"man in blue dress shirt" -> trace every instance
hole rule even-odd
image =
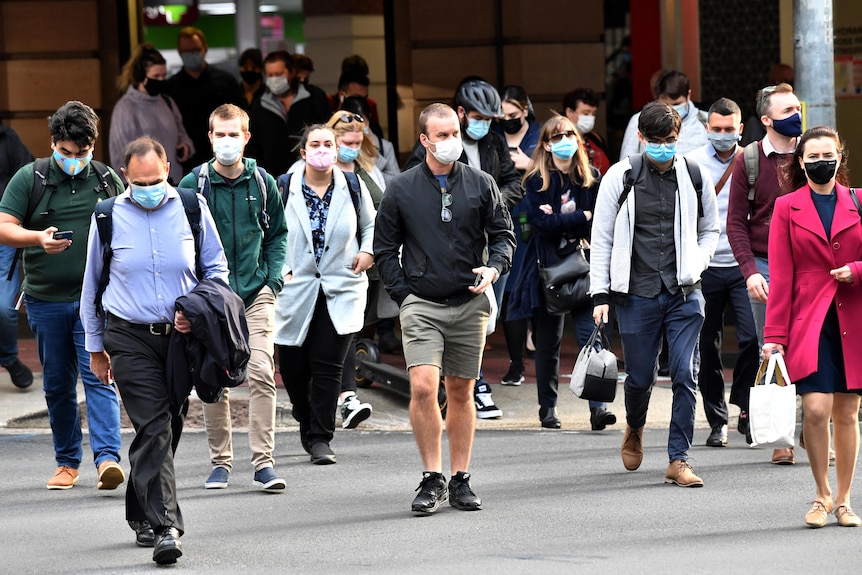
[[[167,183],[168,163],[164,148],[153,139],[144,137],[130,143],[125,151],[123,172],[130,188],[116,199],[112,212],[112,254],[109,281],[102,298],[104,316],[98,318],[94,301],[103,267],[102,248],[97,226],[91,224],[81,302],[81,315],[92,372],[106,385],[115,378],[126,410],[136,429],[136,435],[129,449],[131,468],[126,497],[126,515],[140,546],[154,546],[153,560],[160,564],[173,563],[182,553],[183,519],[177,502],[172,448],[172,417],[170,395],[166,379],[166,364],[171,330],[186,334],[191,330],[189,321],[175,309],[175,299],[192,291],[197,283],[194,238],[178,192]],[[205,278],[220,278],[227,282],[228,272],[227,261],[213,220],[203,198],[199,197],[201,209],[200,264]]]

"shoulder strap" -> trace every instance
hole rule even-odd
[[[108,166],[101,162],[96,160],[91,160],[91,165],[96,171],[100,179],[100,187],[108,197],[113,197],[123,192],[122,188],[119,191],[116,187],[116,183]]]
[[[746,171],[748,178],[749,189],[748,198],[749,203],[753,203],[755,198],[755,184],[759,174],[759,146],[757,140],[746,145],[743,152]]]
[[[353,172],[342,172],[345,176],[353,205],[358,217],[361,203],[361,187],[357,175]]]
[[[182,202],[186,216],[192,232],[195,246],[195,265],[196,275],[199,280],[203,278],[203,272],[200,260],[201,242],[201,211],[195,190],[187,188],[176,188]]]
[[[110,278],[110,269],[112,257],[112,249],[111,245],[112,237],[112,211],[115,200],[113,196],[104,200],[97,202],[94,211],[97,230],[102,247],[102,251],[103,265],[94,301],[96,313],[97,317],[102,317],[103,313],[102,300]]]
[[[683,159],[686,165],[689,176],[696,192],[698,209],[698,217],[702,217],[704,216],[702,201],[702,190],[703,186],[702,177],[699,166],[694,160],[684,157]]]
[[[266,171],[261,167],[257,167],[254,173],[254,177],[261,197],[262,205],[259,217],[260,225],[263,230],[267,230],[269,227],[270,217],[266,210],[267,208],[268,198],[266,180]]]
[[[857,214],[859,215],[860,219],[862,219],[862,205],[860,205],[860,201],[856,193],[856,188],[849,188],[849,192],[857,210]]]
[[[48,186],[48,176],[51,158],[48,157],[36,159],[33,164],[34,176],[33,182],[28,201],[28,206],[21,223],[22,228],[29,228],[31,219],[44,193]],[[11,281],[21,256],[23,248],[17,248],[13,257],[7,276],[7,281]]]
[[[210,193],[210,189],[209,166],[206,162],[196,167],[191,170],[197,179],[197,192],[201,194],[208,203]]]
[[[733,171],[736,162],[736,158],[743,152],[741,148],[737,148],[736,152],[733,156],[724,172],[722,176],[715,185],[715,192],[717,196],[720,192],[720,191],[731,175]]]
[[[623,189],[618,201],[618,211],[621,209],[627,198],[634,184],[637,180],[641,172],[643,165],[643,154],[636,154],[628,157],[631,167],[629,170],[625,172]]]
[[[290,184],[293,174],[292,172],[283,174],[277,178],[277,187],[279,191],[280,195],[281,203],[283,208],[285,207],[289,196],[289,192]]]

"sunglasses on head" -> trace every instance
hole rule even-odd
[[[364,123],[364,119],[361,115],[357,114],[344,114],[339,116],[335,123],[333,127],[340,122],[345,123],[350,123],[355,122],[360,123]]]
[[[564,138],[570,138],[575,136],[575,132],[570,130],[558,133],[557,133],[549,137],[549,141],[553,143],[560,142]]]

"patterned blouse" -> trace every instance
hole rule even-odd
[[[322,199],[306,184],[303,176],[302,185],[302,190],[309,216],[311,232],[314,250],[315,261],[318,265],[324,251],[325,241],[325,234],[326,224],[334,186],[334,178],[332,179]]]

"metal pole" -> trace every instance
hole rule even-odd
[[[794,0],[794,32],[795,92],[806,104],[806,127],[821,125],[836,126],[833,30],[833,0]]]

